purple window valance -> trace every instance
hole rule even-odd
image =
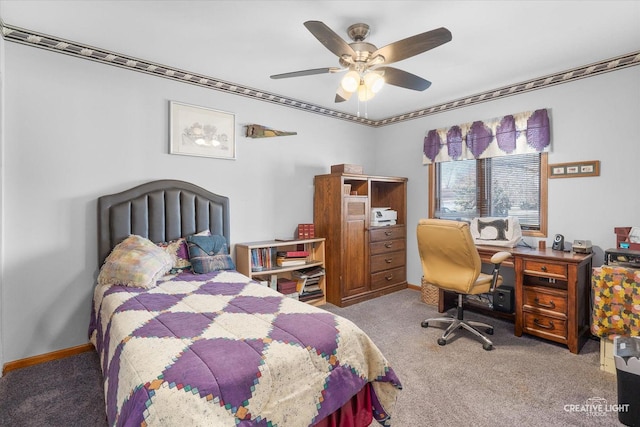
[[[423,144],[423,164],[428,164],[447,161],[484,158],[527,153],[545,152],[550,150],[550,131],[549,118],[547,108],[538,110],[509,115],[499,118],[468,123],[445,128],[431,130],[426,133]]]

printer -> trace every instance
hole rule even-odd
[[[383,226],[396,225],[397,221],[397,211],[393,210],[389,207],[380,207],[376,208],[372,208],[371,211],[370,226]]]

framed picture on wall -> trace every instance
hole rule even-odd
[[[235,114],[193,105],[170,101],[170,154],[186,155],[227,159],[236,159],[235,135]]]
[[[567,163],[551,164],[549,166],[549,178],[565,178],[576,177],[599,176],[600,172],[600,163],[597,159],[593,161],[587,161]]]

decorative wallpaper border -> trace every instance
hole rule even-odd
[[[640,51],[624,55],[565,71],[485,92],[418,110],[378,120],[367,119],[343,112],[330,109],[314,104],[207,76],[163,65],[52,36],[42,34],[6,24],[0,21],[1,34],[6,40],[44,49],[127,69],[233,94],[326,116],[375,127],[383,126],[423,117],[500,98],[543,88],[605,73],[640,64]]]

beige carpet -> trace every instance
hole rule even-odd
[[[604,398],[608,404],[617,404],[617,390],[616,375],[599,370],[599,341],[589,340],[578,355],[570,353],[566,347],[529,336],[516,337],[513,333],[513,323],[502,321],[470,312],[465,313],[466,317],[486,321],[494,326],[494,351],[484,351],[480,341],[461,329],[446,346],[439,346],[436,341],[443,331],[437,327],[422,328],[419,323],[426,318],[438,316],[436,308],[420,302],[420,292],[408,289],[345,308],[327,305],[323,308],[348,318],[365,330],[384,353],[403,384],[393,418],[393,425],[399,427],[448,426],[621,426],[615,413],[570,411],[566,405],[584,405],[589,399]]]

